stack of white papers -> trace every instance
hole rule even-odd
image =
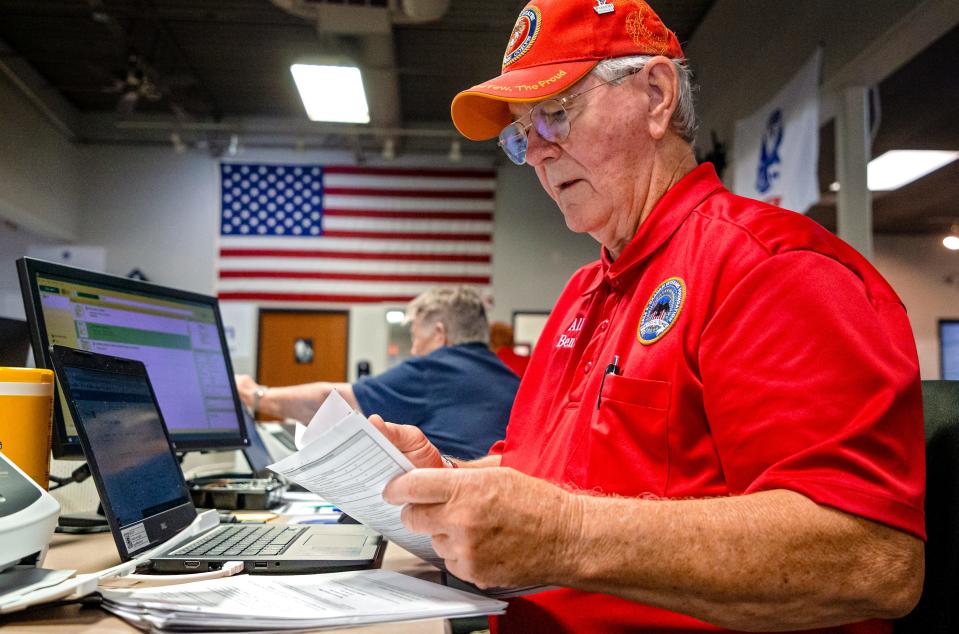
[[[507,604],[387,570],[366,570],[335,573],[287,576],[267,576],[244,575],[163,587],[126,590],[101,589],[104,608],[140,628],[174,632],[209,631],[302,630],[432,618],[454,618],[504,613]]]

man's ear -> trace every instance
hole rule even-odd
[[[673,114],[677,108],[679,95],[679,80],[678,73],[671,60],[663,56],[657,56],[648,62],[645,69],[646,82],[645,87],[648,99],[647,117],[651,137],[658,140],[663,138],[669,130]]]
[[[434,324],[434,329],[433,336],[438,338],[445,346],[448,342],[447,330],[445,324],[441,321],[436,321]]]

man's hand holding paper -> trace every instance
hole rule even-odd
[[[371,415],[368,420],[375,427],[417,468],[441,468],[445,466],[438,449],[432,445],[421,430],[417,427],[410,425],[403,425],[386,422],[378,415]]]
[[[495,467],[474,469],[418,469],[394,479],[384,490],[384,499],[393,504],[404,504],[401,520],[410,531],[430,535],[434,549],[450,573],[481,588],[526,586],[543,582],[544,570],[558,571],[560,562],[568,562],[572,566],[575,559],[572,549],[563,546],[575,544],[583,518],[576,497],[549,483],[508,468]],[[562,582],[564,578],[554,578],[550,582]]]

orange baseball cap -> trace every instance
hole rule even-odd
[[[451,117],[458,131],[470,140],[483,140],[495,137],[512,120],[507,103],[538,101],[565,90],[581,79],[603,59],[635,55],[662,55],[674,59],[685,58],[678,40],[644,0],[532,0],[521,12],[512,31],[504,54],[501,75],[457,94],[451,105]]]

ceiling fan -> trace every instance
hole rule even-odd
[[[132,54],[128,56],[128,65],[124,75],[114,77],[112,84],[101,89],[102,92],[119,95],[116,106],[117,113],[124,118],[130,116],[141,102],[157,102],[163,98],[163,93],[148,71],[148,66],[138,55]]]

